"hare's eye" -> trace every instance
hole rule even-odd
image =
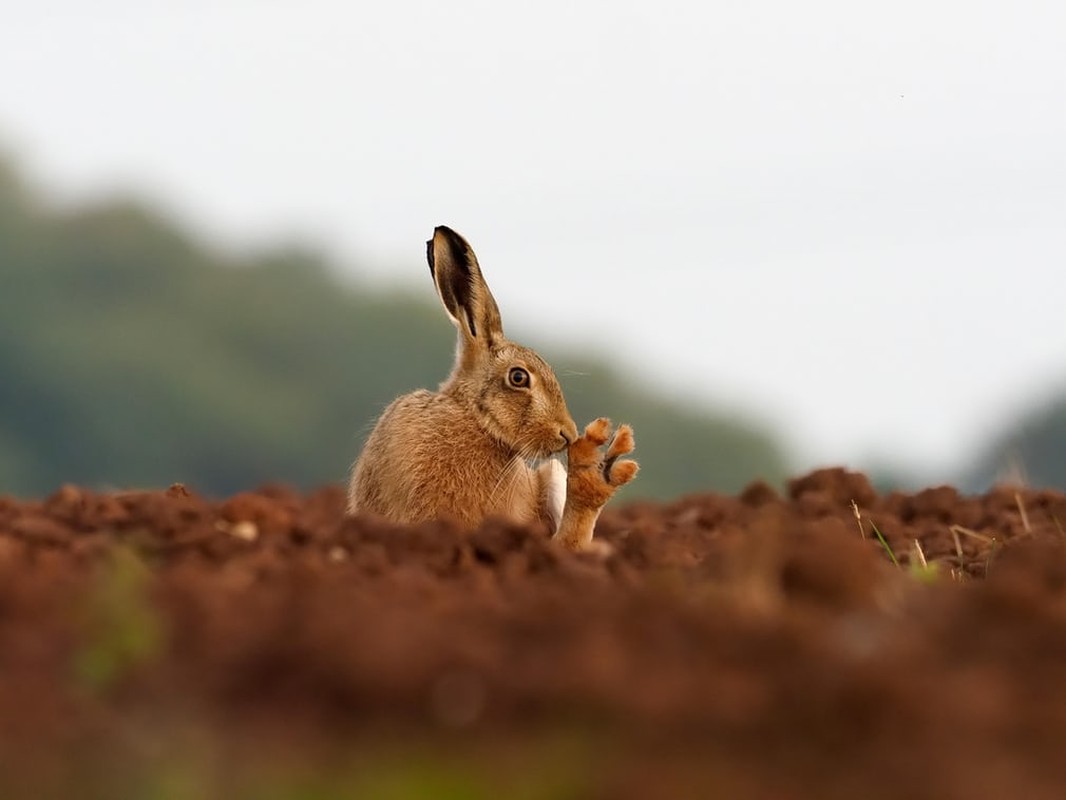
[[[515,388],[527,388],[530,384],[530,375],[526,370],[520,367],[514,367],[509,370],[507,377],[509,385]]]

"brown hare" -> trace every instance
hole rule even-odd
[[[453,230],[440,225],[427,245],[428,264],[439,296],[459,335],[453,370],[436,392],[421,389],[397,398],[383,411],[353,468],[349,489],[348,513],[371,512],[397,522],[415,522],[448,516],[472,527],[491,514],[523,521],[544,520],[554,532],[553,538],[572,550],[592,549],[595,524],[601,509],[617,489],[637,475],[637,462],[620,458],[634,450],[632,428],[621,424],[612,438],[610,421],[601,417],[588,425],[580,437],[553,370],[538,354],[505,338],[500,313],[469,244]],[[566,450],[569,472],[551,455]]]

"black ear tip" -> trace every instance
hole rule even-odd
[[[429,245],[429,249],[432,250],[434,241],[445,246],[455,262],[466,262],[473,258],[472,249],[463,237],[452,229],[443,225],[439,225],[434,230],[434,236]]]
[[[434,229],[432,238],[430,244],[434,241],[442,241],[450,247],[454,247],[454,243],[460,238],[452,229],[444,225],[437,225]]]
[[[453,250],[459,250],[463,249],[467,246],[465,241],[462,236],[448,226],[442,225],[437,225],[434,230],[434,240],[438,237],[443,238]]]

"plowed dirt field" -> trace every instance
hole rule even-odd
[[[697,494],[666,504],[623,501],[603,513],[597,535],[615,546],[608,559],[566,553],[549,543],[546,531],[493,520],[472,532],[442,522],[403,529],[370,519],[345,519],[343,490],[331,486],[305,496],[277,487],[213,502],[183,489],[100,494],[69,486],[38,502],[0,498],[0,797],[127,798],[667,798],[1064,798],[1066,787],[1066,495],[1006,487],[972,498],[944,486],[911,495],[877,495],[862,475],[826,469],[793,481],[784,496],[758,483],[736,497]]]

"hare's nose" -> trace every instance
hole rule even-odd
[[[577,431],[576,424],[570,421],[560,429],[559,433],[567,446],[571,445],[577,438]]]

